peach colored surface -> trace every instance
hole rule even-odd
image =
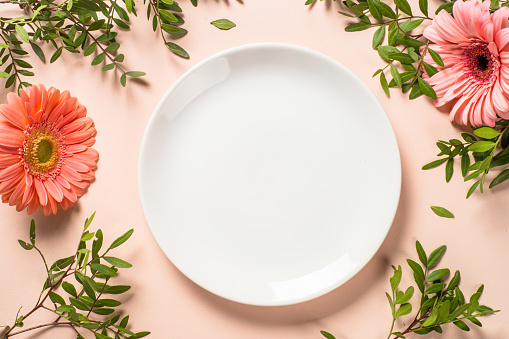
[[[507,338],[509,303],[508,284],[509,270],[508,197],[508,184],[464,200],[468,186],[457,176],[449,183],[445,183],[443,169],[422,171],[420,166],[435,158],[437,140],[457,137],[462,131],[449,123],[447,115],[436,110],[430,100],[423,97],[410,101],[395,90],[388,99],[371,73],[383,63],[371,48],[372,31],[345,33],[344,26],[350,21],[337,13],[340,4],[327,1],[317,3],[314,7],[304,6],[304,0],[243,0],[200,0],[197,8],[182,0],[189,35],[179,41],[192,57],[184,61],[165,50],[159,35],[152,32],[150,22],[146,21],[142,2],[136,4],[141,8],[129,34],[120,34],[121,50],[126,56],[125,67],[147,72],[147,76],[140,82],[130,81],[124,90],[113,75],[89,66],[91,58],[81,58],[65,53],[57,63],[45,65],[32,58],[36,73],[33,82],[68,90],[88,108],[88,115],[94,119],[98,133],[95,147],[100,153],[96,180],[75,206],[54,216],[45,217],[40,211],[33,215],[38,226],[37,242],[50,261],[72,254],[85,218],[97,210],[92,229],[103,228],[107,243],[131,227],[136,231],[127,244],[117,249],[117,255],[133,263],[133,268],[123,270],[116,282],[133,285],[132,291],[122,296],[123,309],[129,314],[134,330],[152,330],[151,338],[269,339],[292,338],[321,338],[319,331],[323,329],[335,334],[338,339],[385,338],[390,326],[390,311],[384,292],[390,289],[388,280],[392,273],[391,264],[402,264],[406,278],[402,284],[406,287],[411,281],[405,258],[416,258],[414,243],[417,238],[428,251],[445,243],[449,247],[440,266],[462,270],[461,288],[469,295],[483,282],[486,286],[481,302],[503,311],[483,320],[484,327],[464,334],[453,325],[447,326],[441,338]],[[292,43],[314,49],[336,59],[357,74],[379,98],[392,123],[399,142],[402,161],[403,185],[399,209],[389,234],[375,257],[351,280],[337,289],[315,300],[291,306],[266,308],[242,305],[212,295],[184,277],[161,252],[147,227],[138,198],[137,177],[138,151],[146,124],[156,104],[171,84],[188,69],[205,58],[219,51],[242,44],[267,41]],[[2,203],[0,207],[1,232],[0,243],[0,324],[10,324],[20,306],[26,311],[33,307],[45,275],[40,258],[33,252],[27,252],[18,245],[17,239],[27,239],[30,216],[16,212],[14,208]],[[76,338],[69,329],[52,329],[18,337],[23,338]],[[208,24],[218,18],[229,18],[238,26],[230,31],[221,31]],[[439,218],[431,212],[430,205],[444,206],[457,215],[454,219]],[[53,315],[43,314],[26,322],[27,327],[36,322],[54,320]],[[398,329],[406,324],[397,322]],[[427,338],[439,338],[431,333]]]

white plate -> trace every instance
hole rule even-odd
[[[187,277],[207,290],[230,300],[253,305],[287,305],[312,299],[336,288],[357,273],[377,251],[391,226],[399,200],[401,171],[397,142],[388,118],[374,95],[353,73],[331,58],[306,48],[284,44],[264,43],[237,47],[212,56],[189,70],[165,94],[150,119],[142,142],[139,161],[139,192],[146,220],[157,242],[174,265]]]

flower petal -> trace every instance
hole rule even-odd
[[[37,195],[42,206],[44,206],[48,204],[48,195],[44,185],[39,179],[34,178],[34,183],[37,194]]]
[[[24,169],[22,165],[18,163],[16,163],[0,171],[0,182],[2,182],[13,178],[24,172]]]
[[[55,183],[51,178],[49,178],[43,182],[45,187],[47,191],[57,202],[61,202],[63,198],[63,194],[60,188]]]

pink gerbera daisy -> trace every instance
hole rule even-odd
[[[74,204],[89,185],[89,181],[94,178],[99,153],[91,147],[95,142],[96,131],[93,120],[86,116],[86,109],[67,91],[62,92],[52,87],[47,90],[44,86],[40,85],[20,90],[19,96],[8,92],[8,104],[0,104],[0,192],[3,202],[16,206],[18,212],[26,208],[29,215],[41,207],[45,215],[56,214],[59,205],[65,210]]]
[[[453,7],[453,17],[444,10],[438,13],[431,25],[425,28],[423,36],[435,43],[428,46],[440,54],[444,62],[444,67],[438,66],[427,52],[424,61],[437,67],[438,73],[427,79],[437,94],[437,99],[434,103],[437,108],[451,102],[450,120],[460,124],[478,126],[485,125],[494,126],[497,117],[509,119],[509,28],[506,28],[509,16],[509,8],[503,7],[490,14],[490,1],[486,1],[480,4],[473,0],[465,1],[457,0]]]

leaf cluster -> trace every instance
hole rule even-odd
[[[101,253],[103,246],[103,234],[100,228],[95,233],[88,230],[94,217],[95,212],[85,223],[76,252],[73,255],[56,260],[52,265],[48,265],[44,256],[36,245],[35,221],[31,222],[29,243],[18,239],[19,244],[26,250],[36,250],[43,260],[47,276],[35,307],[30,311],[22,315],[18,314],[13,325],[9,327],[2,337],[6,339],[19,333],[47,326],[69,326],[74,330],[78,339],[83,339],[82,331],[89,331],[98,339],[132,339],[145,337],[151,333],[146,331],[134,332],[128,328],[129,314],[122,317],[116,309],[122,303],[114,297],[129,291],[131,287],[127,285],[112,285],[109,280],[118,275],[119,269],[133,267],[130,263],[122,259],[108,255],[111,250],[117,248],[128,240],[133,233],[132,229],[123,234],[115,240]],[[23,321],[36,311],[44,309],[55,314],[58,318],[50,323],[16,331],[15,329],[24,327]]]
[[[403,271],[401,266],[392,266],[394,272],[390,280],[391,291],[386,296],[390,306],[392,317],[392,323],[387,339],[405,338],[408,334],[413,333],[423,335],[433,332],[442,333],[442,326],[452,323],[464,331],[469,331],[471,324],[483,326],[478,318],[498,312],[489,307],[480,304],[479,300],[484,289],[482,284],[467,300],[459,287],[460,279],[460,271],[455,271],[451,278],[451,271],[447,268],[435,268],[446,250],[446,245],[440,246],[427,255],[421,244],[417,240],[416,247],[418,262],[407,258],[407,263],[412,272],[415,283],[420,295],[420,299],[413,320],[409,321],[409,325],[401,331],[394,331],[394,326],[397,319],[412,313],[413,307],[411,301],[417,289],[412,285],[405,289],[399,288],[402,280]],[[320,332],[326,339],[336,339],[331,333],[324,331]]]
[[[346,0],[341,2],[347,10],[338,13],[357,20],[344,28],[348,32],[353,32],[376,28],[372,40],[372,47],[386,63],[385,67],[379,68],[372,76],[379,76],[380,84],[388,96],[390,88],[398,87],[405,93],[409,93],[409,99],[415,99],[423,94],[436,100],[436,93],[430,85],[423,77],[425,73],[431,76],[439,72],[434,66],[424,61],[424,57],[427,53],[440,66],[444,66],[443,61],[439,54],[429,47],[429,43],[419,31],[421,24],[428,20],[432,20],[428,13],[428,0],[419,0],[419,14],[415,14],[407,0],[395,0],[393,7],[382,0]],[[454,1],[442,5],[436,10],[451,10]],[[307,1],[307,5],[316,1]]]
[[[414,319],[404,331],[393,331],[394,324],[396,319],[412,312],[410,301],[414,293],[414,287],[410,286],[405,291],[399,290],[402,274],[401,266],[393,267],[394,273],[390,281],[392,294],[386,293],[390,306],[393,318],[391,329],[388,338],[392,335],[396,338],[404,338],[408,333],[425,334],[432,332],[442,333],[442,325],[452,323],[462,330],[469,331],[470,329],[466,321],[477,326],[483,326],[478,318],[498,312],[489,307],[480,304],[479,300],[484,288],[483,284],[467,300],[459,287],[460,277],[460,272],[456,271],[450,278],[451,271],[447,268],[434,269],[446,249],[445,245],[439,247],[432,251],[428,257],[420,242],[416,241],[416,249],[419,262],[407,258],[407,263],[413,272],[414,281],[421,295],[420,302]]]
[[[104,72],[115,69],[120,73],[120,83],[125,86],[127,77],[138,77],[146,74],[142,71],[126,71],[123,67],[124,55],[119,52],[120,45],[116,40],[118,33],[114,30],[130,30],[130,15],[136,15],[135,6],[133,0],[67,0],[63,1],[49,0],[26,0],[16,1],[10,1],[17,4],[25,15],[14,18],[0,18],[0,61],[5,70],[0,73],[0,77],[7,78],[5,87],[9,88],[17,83],[19,88],[32,85],[24,79],[35,74],[30,70],[34,67],[22,57],[32,52],[44,62],[53,63],[58,60],[64,51],[91,57],[91,65],[101,65]],[[52,48],[51,56],[46,56],[40,45],[49,44]]]
[[[445,179],[448,183],[453,176],[455,159],[459,158],[461,170],[461,174],[465,181],[473,181],[465,197],[469,198],[478,188],[483,193],[487,175],[492,168],[503,166],[509,164],[509,121],[501,119],[497,123],[495,127],[481,127],[473,129],[473,134],[464,132],[461,135],[462,140],[458,139],[450,139],[449,141],[439,140],[436,144],[439,150],[437,155],[438,159],[432,161],[423,166],[422,169],[426,170],[445,164]],[[509,179],[509,169],[504,169],[490,181],[489,188],[499,185]]]
[[[185,58],[189,58],[189,53],[179,45],[173,41],[170,41],[170,36],[173,40],[188,34],[187,30],[180,26],[186,21],[184,21],[181,8],[177,2],[173,0],[144,0],[144,4],[147,4],[147,19],[152,21],[152,28],[155,33],[159,27],[160,33],[165,45],[170,51],[179,56]],[[197,7],[197,0],[191,0],[193,6]]]

